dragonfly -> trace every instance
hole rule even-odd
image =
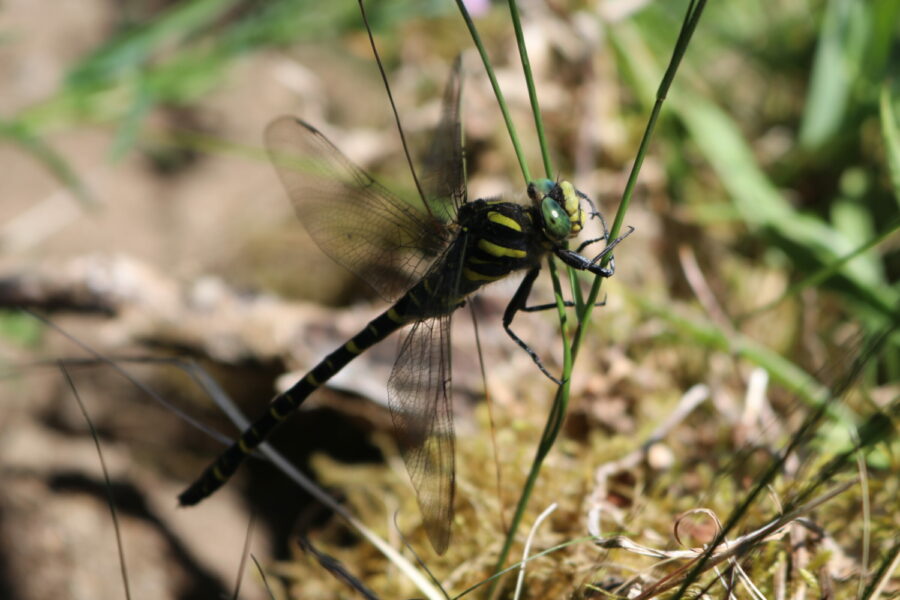
[[[263,414],[179,496],[180,505],[195,505],[225,484],[247,457],[316,390],[367,349],[400,329],[408,328],[387,383],[389,407],[398,444],[417,495],[424,527],[435,552],[443,555],[450,541],[455,485],[455,441],[451,404],[451,316],[479,288],[519,271],[527,272],[503,314],[503,328],[549,376],[536,353],[510,329],[516,312],[537,308],[525,306],[543,259],[549,252],[571,267],[607,278],[614,273],[614,263],[603,267],[602,261],[621,237],[590,259],[579,253],[586,245],[607,239],[604,223],[604,237],[585,242],[575,251],[568,249],[566,241],[580,234],[588,217],[599,215],[588,198],[567,181],[537,180],[527,185],[528,205],[496,198],[468,200],[460,117],[461,85],[460,60],[455,61],[442,101],[442,114],[425,160],[426,174],[422,183],[424,210],[402,200],[352,162],[316,128],[304,121],[287,115],[274,120],[265,131],[265,145],[299,219],[320,249],[337,263],[361,278],[392,305],[345,343],[325,357],[291,388],[273,398]]]

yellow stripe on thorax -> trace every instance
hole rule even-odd
[[[491,211],[487,213],[487,218],[492,222],[503,226],[518,232],[522,231],[520,224],[513,219],[496,211]]]
[[[358,354],[362,351],[352,339],[345,344],[345,348],[352,354]]]
[[[480,239],[478,242],[478,248],[493,256],[499,257],[522,258],[526,257],[526,251],[509,248],[498,245],[484,239]]]
[[[496,275],[486,275],[472,270],[468,268],[463,268],[462,273],[465,278],[470,281],[495,281],[501,279],[506,276],[506,274]]]

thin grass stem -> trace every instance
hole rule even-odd
[[[494,570],[499,573],[508,557],[517,527],[523,515],[544,459],[557,439],[566,413],[569,396],[569,383],[575,358],[586,333],[586,324],[600,291],[602,278],[596,276],[586,302],[580,302],[576,312],[579,324],[573,342],[569,342],[567,321],[561,287],[553,258],[548,261],[561,325],[564,357],[561,380],[530,470]],[[657,98],[643,135],[636,158],[609,236],[608,243],[618,237],[657,121],[672,81],[705,6],[705,0],[692,0],[688,7],[670,63],[657,91]],[[523,67],[547,176],[553,176],[546,140],[518,11],[514,0],[508,1]],[[494,85],[495,79],[477,32],[462,2],[457,2]],[[499,583],[499,578],[490,584],[487,597],[492,597]],[[569,269],[570,281],[577,285],[575,274]],[[606,266],[612,258],[611,254],[603,259],[602,266]],[[518,139],[512,138],[513,143],[519,156]],[[499,102],[502,97],[498,87],[494,86]],[[501,109],[507,118],[505,103],[501,103]],[[575,299],[582,300],[581,294],[573,292]]]
[[[619,236],[623,225],[625,216],[631,201],[638,177],[660,114],[672,82],[705,7],[707,0],[692,0],[687,8],[680,32],[668,66],[664,74],[656,95],[656,100],[640,143],[635,160],[607,240],[608,244]],[[578,319],[579,324],[573,344],[573,353],[576,358],[586,333],[587,325],[592,310],[601,290],[602,278],[598,276],[594,280],[593,284]],[[612,253],[602,259],[601,266],[607,266],[612,258]]]
[[[516,130],[503,95],[483,43],[463,0],[457,0],[457,5],[481,58],[490,81],[516,154],[525,182],[531,182],[531,176]]]
[[[552,180],[555,176],[549,152],[549,146],[547,141],[530,62],[528,55],[516,0],[508,0],[508,4],[515,34],[520,58],[528,91],[530,104],[532,109],[536,132],[538,137],[546,177]]]

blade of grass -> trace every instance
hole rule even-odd
[[[608,243],[619,237],[623,227],[625,215],[629,207],[643,162],[658,119],[672,83],[706,5],[706,0],[691,0],[686,10],[682,25],[666,70],[657,89],[655,101],[638,149],[622,198],[613,223],[610,229]],[[573,353],[576,357],[586,332],[587,324],[601,288],[602,278],[596,277],[579,318],[579,325],[573,345]],[[613,255],[607,255],[603,260],[600,266],[607,266]]]
[[[720,108],[700,95],[685,91],[671,101],[673,110],[716,173],[739,213],[741,221],[749,227],[767,232],[787,253],[800,252],[821,266],[831,264],[854,250],[856,245],[841,232],[814,216],[796,211],[759,165],[752,149],[733,120]],[[900,294],[886,285],[874,285],[861,273],[845,264],[838,272],[846,283],[844,291],[877,316],[876,323],[885,323],[900,298]],[[622,58],[636,78],[638,87],[647,91],[656,69],[651,54],[634,29],[623,25],[610,34]]]
[[[880,116],[883,138],[885,146],[885,156],[895,196],[900,207],[900,127],[891,96],[889,84],[885,83],[882,87],[880,98]]]
[[[74,86],[95,86],[101,82],[107,82],[128,73],[144,64],[165,44],[172,44],[191,35],[225,14],[230,9],[239,3],[239,0],[195,0],[174,5],[161,16],[153,20],[150,24],[127,31],[118,36],[111,42],[104,45],[92,55],[80,63],[67,77],[67,84]]]
[[[545,175],[548,179],[553,179],[554,175],[537,95],[526,46],[518,8],[515,0],[508,0],[508,4],[516,39],[521,63],[524,73],[531,107],[542,156]]]
[[[503,95],[481,38],[463,0],[456,0],[457,5],[482,60],[500,109],[518,160],[521,172],[526,183],[531,181],[531,175],[513,122]]]
[[[28,127],[21,123],[0,121],[0,137],[5,137],[11,140],[45,166],[72,194],[81,203],[84,208],[93,209],[97,207],[97,202],[88,189],[65,158],[42,140]]]
[[[681,314],[670,305],[654,302],[639,294],[632,294],[625,290],[626,297],[648,315],[660,318],[676,331],[694,344],[713,350],[717,350],[745,359],[767,371],[774,380],[799,397],[810,406],[819,407],[827,396],[827,391],[821,386],[803,369],[777,353],[759,344],[750,338],[738,333],[727,334],[720,327],[706,321]],[[832,409],[832,416],[839,422],[850,424],[857,422],[858,418],[845,406],[841,405]]]
[[[770,310],[788,298],[796,296],[804,289],[818,285],[834,275],[849,261],[875,247],[896,233],[900,226],[900,217],[888,225],[882,233],[873,237],[859,246],[851,252],[824,266],[815,272],[790,286],[778,297],[767,303],[740,316],[739,319],[745,319]]]
[[[518,501],[494,569],[495,573],[501,571],[507,559],[544,460],[560,431],[568,407],[569,376],[572,366],[572,353],[568,335],[567,316],[558,273],[553,256],[548,256],[548,264],[560,326],[563,351],[563,384],[559,386],[548,416],[537,450]],[[540,146],[546,177],[552,179],[554,175],[534,81],[517,5],[515,0],[509,0],[508,4],[530,101],[536,130]],[[486,594],[488,598],[493,597],[501,581],[499,577],[491,582]],[[577,280],[573,269],[569,267],[569,278],[573,288],[577,288]],[[493,72],[486,60],[485,65],[493,82]],[[531,182],[527,171],[523,170],[527,185]],[[575,298],[581,299],[581,295],[576,293]],[[474,23],[469,28],[474,32]],[[498,103],[503,98],[498,95]]]
[[[100,442],[98,433],[88,412],[68,371],[63,363],[59,362],[58,367],[62,373],[68,386],[89,429],[102,470],[107,496],[107,501],[113,524],[113,528],[117,546],[120,571],[123,583],[126,600],[131,600],[131,593],[120,523],[111,480]]]
[[[20,111],[14,120],[36,133],[75,124],[115,122],[118,126],[134,108],[139,93],[148,93],[152,103],[147,112],[162,104],[189,104],[217,87],[241,57],[259,49],[333,37],[338,34],[361,27],[356,7],[345,2],[322,3],[315,0],[271,0],[250,11],[236,12],[232,10],[241,3],[234,0],[195,0],[167,10],[151,22],[123,31],[73,67],[61,88],[52,96]],[[419,6],[410,0],[377,4],[369,8],[369,15],[375,30],[389,26]],[[439,11],[432,4],[424,9],[431,14]]]
[[[529,100],[532,110],[534,123],[542,158],[546,178],[555,180],[556,174],[553,168],[538,98],[524,37],[518,6],[515,0],[507,0],[517,42],[517,46],[529,96]],[[583,308],[583,295],[577,281],[577,275],[572,267],[567,266],[567,271],[576,308],[576,314],[580,314]],[[555,268],[550,266],[551,277],[557,277]],[[551,254],[548,258],[548,264],[553,264],[554,258]],[[564,337],[564,344],[568,343]],[[564,319],[561,314],[559,319]]]
[[[827,5],[819,36],[804,116],[801,124],[799,138],[800,144],[807,149],[818,148],[837,134],[844,120],[858,74],[858,69],[865,49],[870,20],[866,4],[849,0],[830,0]]]

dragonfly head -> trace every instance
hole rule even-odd
[[[581,205],[582,198],[587,201],[587,197],[567,181],[556,182],[548,179],[539,179],[528,184],[528,194],[534,205],[539,211],[541,218],[541,228],[546,237],[554,243],[562,242],[577,235],[582,229],[587,216]]]

